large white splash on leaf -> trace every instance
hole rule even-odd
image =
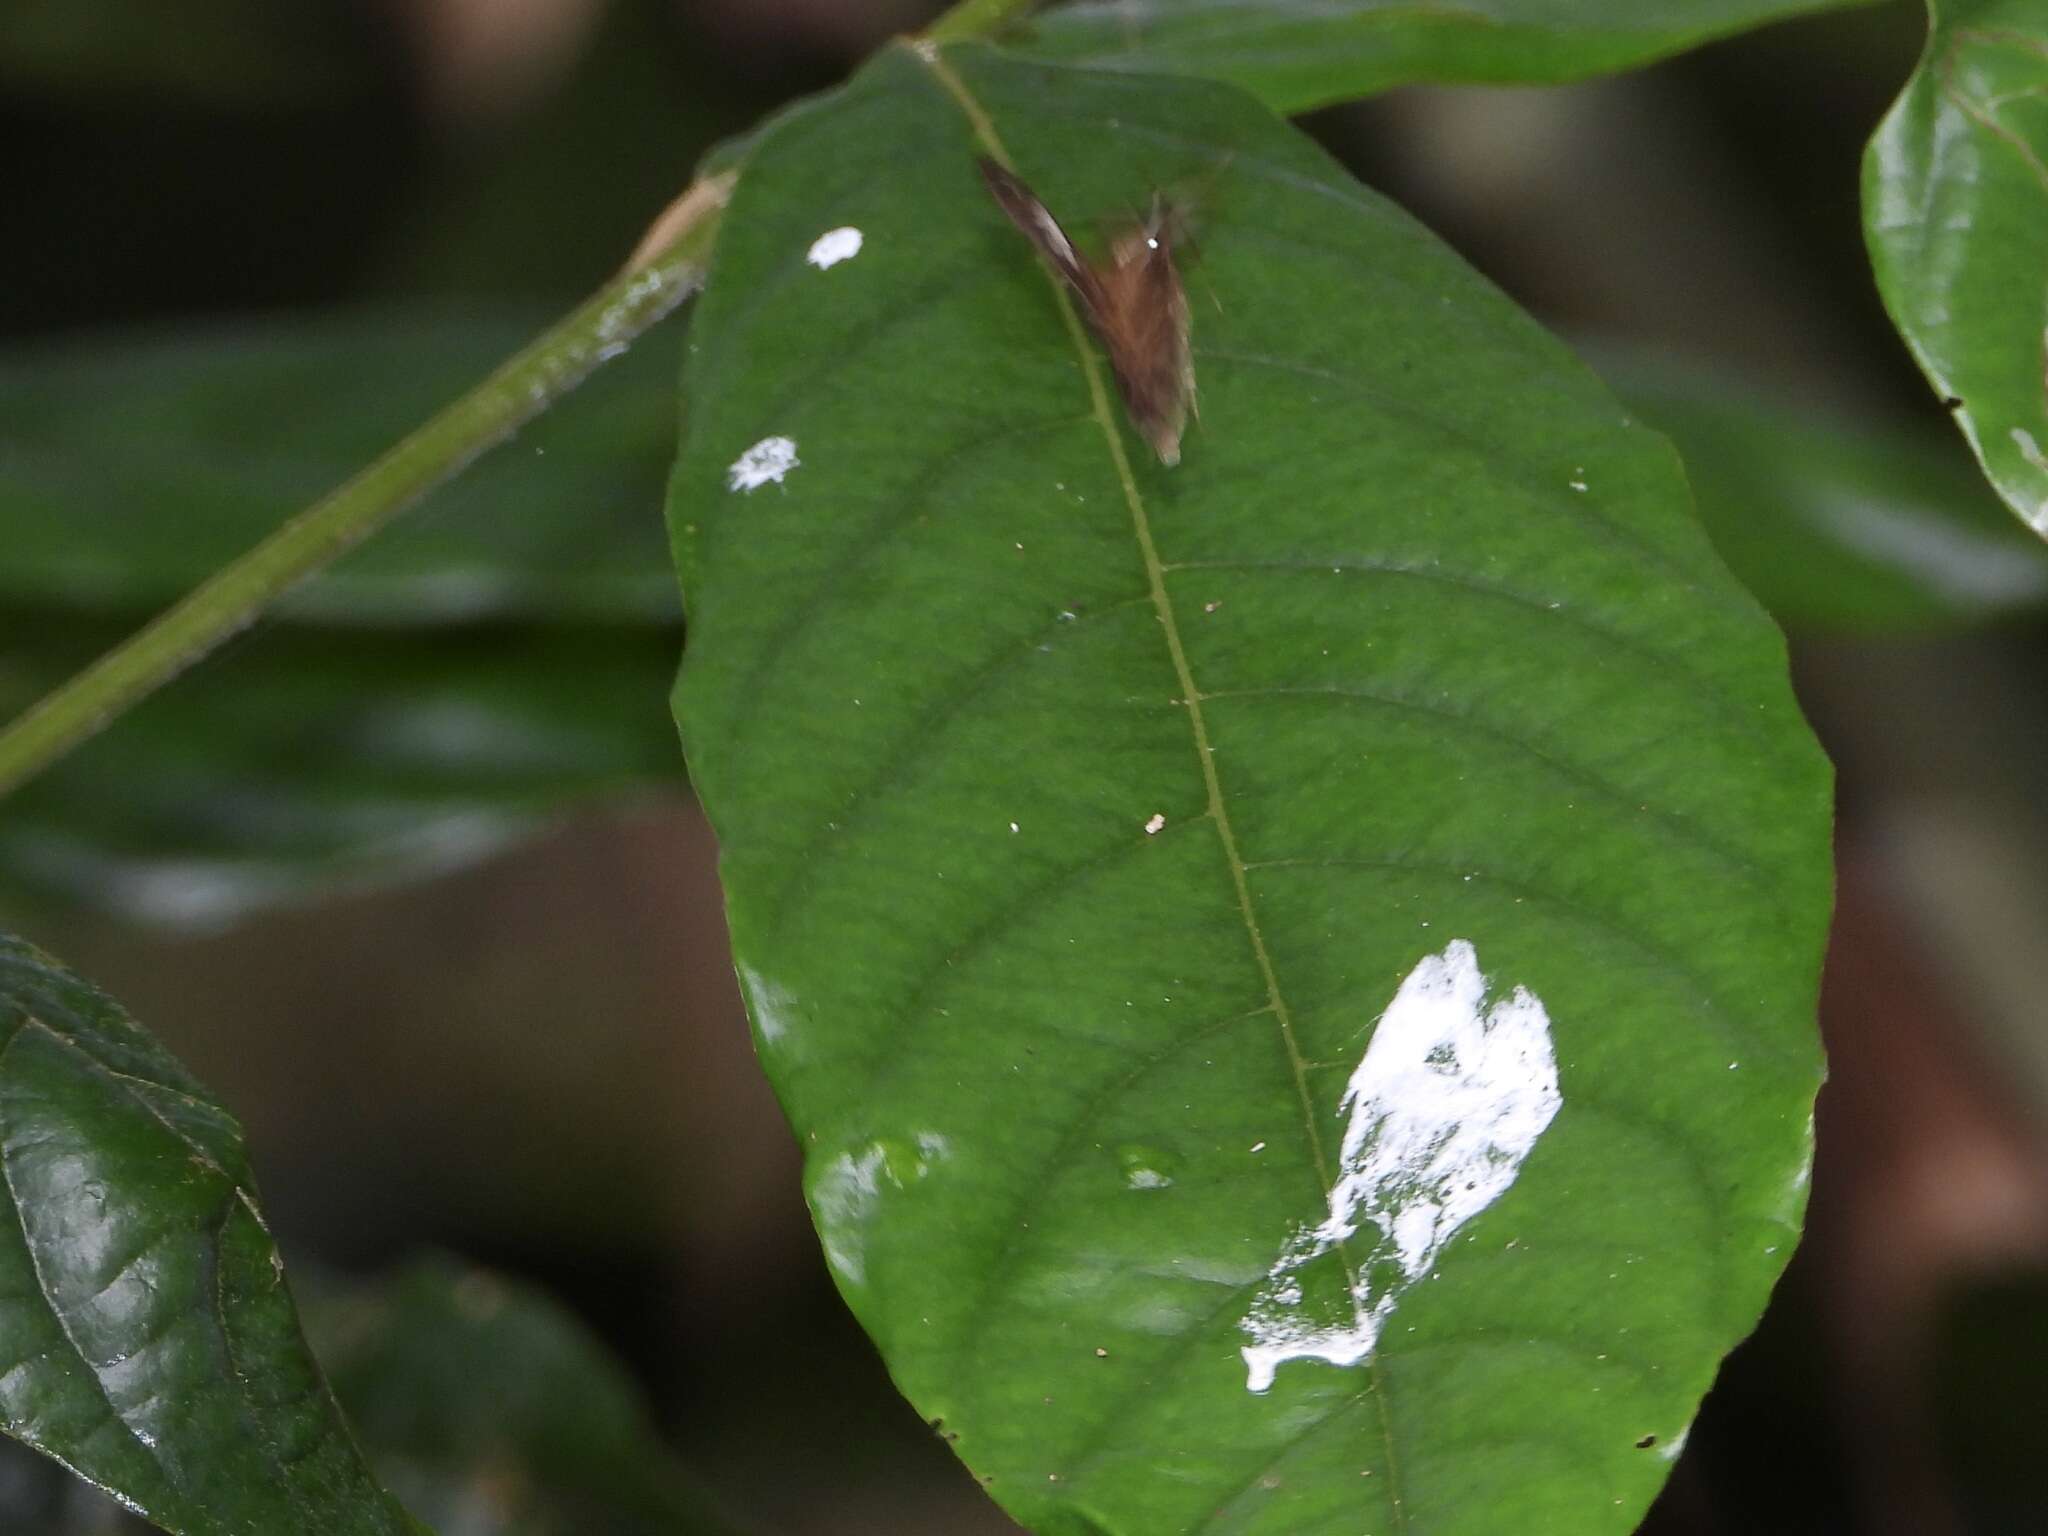
[[[1345,1367],[1368,1357],[1406,1288],[1428,1273],[1454,1234],[1506,1191],[1562,1104],[1548,1015],[1540,999],[1521,986],[1488,1006],[1489,986],[1471,942],[1457,940],[1415,965],[1378,1022],[1338,1108],[1348,1119],[1325,1219],[1299,1228],[1283,1248],[1242,1321],[1248,1390],[1265,1392],[1286,1359],[1315,1359]],[[1302,1283],[1308,1265],[1324,1260],[1349,1267],[1344,1307],[1315,1306]],[[1362,1227],[1372,1228],[1368,1241],[1352,1242]]]

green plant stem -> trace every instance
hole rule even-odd
[[[959,0],[930,25],[923,36],[930,42],[944,44],[984,38],[994,33],[1005,23],[1035,8],[1042,0]]]
[[[246,626],[282,594],[323,568],[533,419],[672,311],[700,285],[719,219],[734,177],[730,173],[695,185],[664,216],[625,270],[570,315],[339,488],[292,519],[239,559],[217,572],[153,621],[29,708],[0,733],[0,797],[5,795]]]

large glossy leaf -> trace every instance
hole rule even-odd
[[[388,1482],[440,1530],[485,1536],[698,1536],[728,1528],[710,1499],[678,1465],[655,1432],[646,1406],[615,1358],[559,1303],[503,1277],[433,1258],[308,1307],[308,1330],[364,1444]]]
[[[1828,894],[1828,771],[1793,709],[1777,632],[1727,575],[1690,518],[1678,461],[1564,351],[1432,238],[1242,93],[1193,81],[1044,67],[966,49],[894,53],[754,146],[692,334],[671,519],[691,629],[677,700],[696,785],[719,832],[734,946],[763,1057],[807,1151],[806,1188],[835,1277],[904,1389],[1016,1516],[1043,1532],[1621,1532],[1641,1515],[1723,1353],[1751,1324],[1797,1233],[1818,1064],[1811,1014]],[[1202,411],[1173,470],[1146,455],[1065,301],[983,188],[973,157],[1003,151],[1078,236],[1178,177],[1208,184],[1190,280]],[[862,231],[850,259],[816,260],[821,234]]]
[[[209,927],[293,899],[452,868],[531,835],[578,806],[680,790],[682,766],[662,703],[680,636],[674,626],[548,628],[495,625],[362,634],[279,625],[248,636],[197,674],[147,700],[0,806],[0,889],[94,906],[160,924]],[[0,619],[0,717],[8,717],[119,638],[117,628],[34,614]]]
[[[2048,250],[2048,4],[2040,0],[1938,0],[1922,64],[1872,140],[1864,164],[1864,219],[1880,291],[1909,347],[1952,412],[2001,496],[2036,532],[2048,537]]]
[[[0,1158],[10,1215],[0,1247],[0,1429],[61,1461],[167,1530],[190,1536],[271,1531],[398,1536],[423,1531],[372,1479],[302,1337],[276,1247],[259,1212],[238,1124],[115,1003],[19,940],[0,934]]]
[[[1981,622],[2048,604],[2048,550],[2014,522],[1955,439],[1921,429],[1880,430],[1831,420],[1769,393],[1666,363],[1602,358],[1601,373],[1649,422],[1672,437],[1684,458],[1706,530],[1735,574],[1791,629],[1869,632],[1917,631]]]
[[[1082,0],[1050,10],[1008,39],[1037,55],[1101,67],[1198,75],[1238,83],[1280,111],[1292,112],[1412,83],[1553,83],[1634,67],[1713,39],[1800,14],[1864,3],[1868,0],[1467,0],[1419,5],[1407,0]]]
[[[72,606],[97,612],[153,610],[171,602],[461,394],[540,330],[535,316],[415,310],[205,327],[141,339],[75,341],[22,348],[0,361],[0,544],[0,608]],[[672,620],[676,605],[655,509],[674,439],[673,346],[657,333],[593,377],[582,389],[389,530],[280,606],[297,619],[406,623],[510,617]]]

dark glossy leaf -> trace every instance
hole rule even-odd
[[[1955,441],[1908,428],[1887,432],[1851,427],[1722,380],[1661,365],[1602,361],[1602,373],[1649,422],[1672,437],[1684,458],[1702,519],[1722,558],[1783,624],[1795,629],[1867,632],[1919,631],[1984,621],[2048,603],[2048,553],[2008,513]]]
[[[238,324],[141,339],[76,342],[19,349],[0,365],[0,541],[0,609],[72,607],[146,617],[240,554],[314,498],[333,488],[494,368],[541,329],[532,317],[419,311]],[[646,338],[504,448],[487,457],[416,511],[278,607],[293,618],[335,622],[410,624],[500,618],[672,621],[677,606],[655,511],[674,436],[674,330]]]
[[[1098,67],[1206,76],[1243,86],[1278,111],[1294,112],[1413,83],[1554,83],[1635,67],[1708,41],[1793,16],[1859,4],[1868,0],[1459,0],[1421,5],[1405,0],[1082,0],[1057,7],[1004,39],[1038,56]]]
[[[0,1240],[0,1428],[66,1464],[164,1528],[184,1536],[281,1531],[343,1536],[405,1536],[422,1531],[372,1479],[303,1339],[275,1245],[259,1211],[238,1125],[222,1107],[112,1001],[21,941],[0,934],[0,1153],[11,1217]]]
[[[895,53],[754,145],[693,330],[671,521],[692,629],[677,700],[696,785],[718,830],[736,956],[764,1059],[807,1150],[806,1188],[834,1274],[904,1389],[1016,1516],[1044,1533],[1630,1531],[1727,1348],[1752,1325],[1798,1231],[1819,1062],[1811,1015],[1828,902],[1829,774],[1792,705],[1778,632],[1729,578],[1691,518],[1679,465],[1571,356],[1437,242],[1244,94],[1194,81],[1042,67],[965,49]],[[1190,283],[1201,413],[1173,470],[1143,449],[1066,300],[983,186],[974,157],[1002,150],[1079,239],[1179,176],[1209,180]]]
[[[0,883],[26,894],[52,896],[171,925],[214,925],[284,901],[455,867],[537,832],[576,806],[681,790],[681,759],[661,701],[673,673],[678,631],[655,625],[615,630],[489,626],[397,633],[270,627],[245,637],[190,677],[148,699],[0,807]],[[0,717],[12,714],[119,637],[113,627],[32,616],[0,623]]]
[[[556,1302],[507,1279],[436,1259],[308,1308],[308,1329],[367,1451],[390,1485],[439,1529],[483,1536],[683,1536],[730,1529],[657,1437],[639,1393],[602,1344]]]
[[[1938,0],[1922,63],[1872,141],[1864,161],[1864,220],[1880,291],[1902,334],[1937,392],[1945,398],[1998,493],[2035,532],[2048,537],[2048,337],[2044,332],[2043,273],[2048,270],[2048,9],[2040,0]]]

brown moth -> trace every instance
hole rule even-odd
[[[979,158],[980,172],[998,205],[1072,291],[1089,326],[1104,347],[1132,423],[1168,467],[1179,463],[1181,438],[1189,412],[1196,407],[1187,295],[1171,254],[1178,223],[1172,211],[1156,197],[1151,213],[1140,225],[1112,239],[1106,264],[1090,265],[1034,193],[1016,175],[987,157]]]

